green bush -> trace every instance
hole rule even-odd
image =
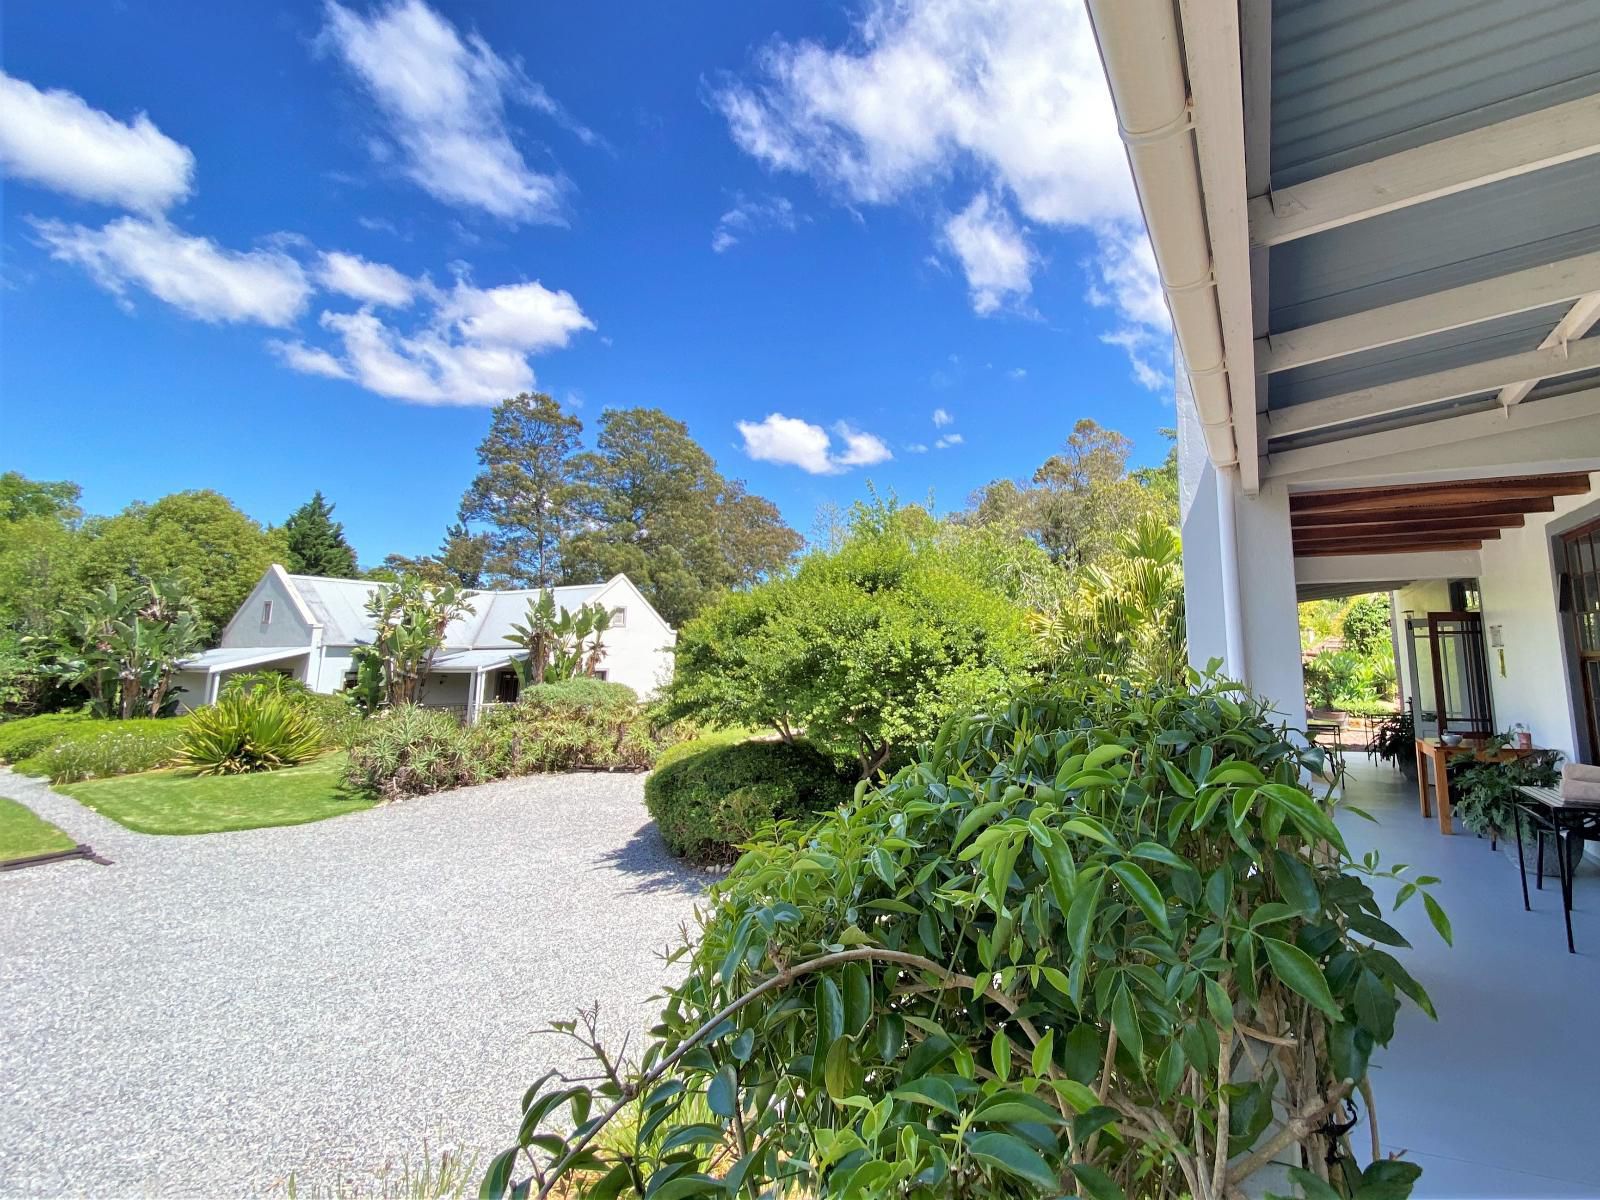
[[[140,772],[167,765],[176,755],[179,730],[167,730],[156,732],[103,732],[92,738],[60,740],[32,758],[52,784],[68,783]],[[109,721],[104,724],[121,726],[135,723],[131,721]]]
[[[403,704],[367,719],[351,739],[345,777],[345,785],[389,801],[477,783],[491,777],[483,751],[484,741],[477,729],[463,726],[450,712]]]
[[[1383,920],[1375,886],[1424,905],[1442,937],[1450,929],[1428,886],[1350,854],[1331,816],[1332,798],[1301,783],[1326,765],[1238,687],[1204,680],[1178,691],[1076,681],[1018,698],[997,712],[952,720],[896,777],[803,831],[755,844],[718,887],[652,1041],[633,1055],[605,1052],[597,1085],[543,1079],[526,1093],[517,1141],[490,1163],[481,1195],[506,1196],[532,1165],[543,1194],[584,1171],[583,1195],[1034,1198],[1066,1195],[1164,1200],[1258,1194],[1257,1171],[1290,1152],[1306,1166],[1333,1164],[1334,1184],[1298,1165],[1278,1190],[1315,1195],[1405,1197],[1420,1169],[1400,1160],[1358,1163],[1366,1142],[1345,1121],[1367,1113],[1370,1055],[1392,1040],[1404,998],[1431,1014],[1431,1002],[1397,957],[1405,940]],[[639,1096],[641,1136],[619,1152],[602,1131]],[[592,1052],[603,1050],[589,1017],[565,1026]],[[689,1115],[702,1098],[712,1117]]]
[[[490,759],[488,770],[495,777],[593,767],[624,770],[647,770],[653,762],[658,748],[637,695],[626,685],[585,678],[528,686],[515,704],[492,707],[477,726]]]
[[[322,730],[311,714],[294,700],[262,689],[236,692],[193,712],[179,744],[178,762],[197,768],[201,774],[236,774],[279,769],[309,761],[327,748]]]
[[[645,782],[645,803],[671,853],[704,862],[732,860],[740,847],[773,821],[805,818],[850,800],[854,786],[831,759],[807,744],[776,741],[727,740],[728,736],[716,734],[672,747]]]
[[[48,775],[47,751],[64,743],[92,743],[107,735],[135,735],[163,738],[173,747],[187,722],[187,717],[116,720],[96,717],[87,712],[60,712],[0,722],[0,760],[9,764],[21,774]]]

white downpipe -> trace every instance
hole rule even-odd
[[[1088,0],[1088,8],[1110,87],[1137,192],[1178,341],[1181,345],[1209,458],[1220,467],[1237,462],[1232,403],[1209,236],[1200,181],[1188,86],[1172,0]]]
[[[1248,684],[1244,647],[1236,530],[1236,497],[1239,485],[1237,466],[1216,469],[1219,550],[1225,646],[1225,672],[1230,678]]]

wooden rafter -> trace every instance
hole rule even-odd
[[[1585,494],[1589,489],[1588,473],[1575,472],[1537,476],[1519,476],[1368,488],[1343,489],[1291,495],[1290,512],[1350,512],[1472,503],[1545,499],[1556,496]]]
[[[1478,504],[1442,505],[1407,507],[1401,515],[1389,510],[1359,511],[1305,511],[1296,513],[1294,519],[1295,529],[1308,529],[1323,526],[1353,527],[1390,525],[1398,520],[1415,521],[1456,520],[1505,526],[1522,524],[1526,513],[1549,512],[1555,510],[1552,497],[1519,501],[1489,502]]]

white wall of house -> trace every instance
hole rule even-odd
[[[429,706],[465,708],[469,701],[471,674],[467,673],[432,674],[426,679],[420,695],[421,703]]]
[[[265,574],[223,630],[218,645],[224,648],[244,648],[311,645],[314,627],[302,615],[299,600],[291,591],[292,585],[278,568],[274,567]]]
[[[671,677],[676,634],[654,611],[632,582],[618,576],[592,601],[614,610],[622,609],[626,615],[620,628],[614,627],[604,635],[605,652],[601,666],[608,681],[626,684],[642,697],[653,696]]]
[[[324,693],[331,693],[343,690],[346,674],[354,668],[353,647],[329,646],[324,648],[319,660],[315,655],[311,671],[313,678],[307,681],[312,690]]]

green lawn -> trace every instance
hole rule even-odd
[[[72,849],[77,844],[69,835],[16,801],[0,796],[0,862],[20,858]]]
[[[94,810],[137,832],[156,834],[195,834],[307,823],[372,807],[375,801],[343,788],[340,777],[346,760],[342,752],[331,754],[304,766],[254,774],[227,776],[202,776],[185,769],[167,769],[64,785],[57,788]]]

